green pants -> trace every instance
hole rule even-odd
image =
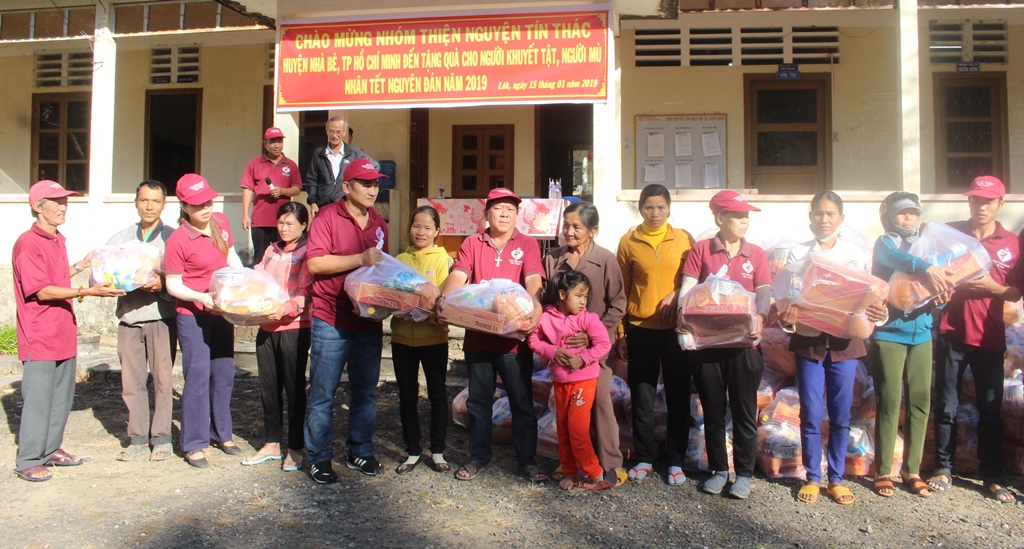
[[[907,401],[904,428],[904,444],[903,469],[912,475],[918,475],[922,458],[930,406],[932,366],[932,342],[911,345],[873,340],[871,346],[871,354],[876,402],[875,451],[876,476],[887,476],[892,474],[893,459],[897,434],[901,398],[905,386]]]

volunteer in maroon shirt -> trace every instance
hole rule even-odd
[[[280,239],[277,229],[277,213],[279,208],[301,192],[302,182],[296,163],[283,155],[284,133],[278,128],[272,127],[265,130],[263,142],[265,153],[250,160],[243,173],[240,185],[242,189],[242,228],[250,233],[253,245],[253,265],[260,263],[268,246]],[[250,205],[253,209],[250,218]]]
[[[198,468],[209,467],[204,451],[213,443],[228,455],[238,455],[242,451],[233,441],[230,404],[233,386],[235,364],[233,354],[234,330],[231,324],[213,311],[213,298],[207,293],[213,273],[217,270],[228,266],[241,268],[242,264],[234,249],[229,220],[223,213],[213,213],[213,201],[218,195],[201,175],[187,173],[177,181],[176,194],[180,202],[179,226],[168,239],[165,245],[164,268],[168,293],[176,298],[178,340],[181,351],[184,382],[181,398],[181,425],[180,444],[189,464]]]
[[[712,494],[720,494],[728,481],[729,467],[727,456],[725,422],[727,397],[732,414],[734,439],[733,450],[736,480],[728,492],[730,496],[741,499],[749,496],[756,454],[756,438],[757,392],[763,367],[762,355],[755,348],[708,348],[693,353],[694,377],[704,412],[707,450],[710,468],[715,474],[703,483],[702,490]],[[749,211],[761,211],[747,202],[741,194],[731,190],[723,190],[712,197],[709,205],[720,231],[713,238],[697,242],[686,259],[683,268],[681,296],[726,265],[729,279],[740,284],[747,290],[756,294],[756,308],[759,315],[758,326],[751,338],[759,335],[770,306],[771,275],[766,254],[761,248],[746,241],[744,237],[750,225]]]
[[[71,288],[71,276],[87,268],[89,255],[69,267],[65,238],[56,228],[64,223],[69,196],[79,194],[67,190],[54,181],[42,180],[30,187],[29,201],[35,222],[30,229],[18,237],[12,250],[12,261],[16,309],[16,331],[19,360],[24,363],[21,390],[23,403],[19,429],[15,474],[24,480],[35,482],[50,480],[52,476],[46,466],[78,466],[83,461],[61,449],[65,428],[74,398],[77,349],[77,327],[71,299],[86,296],[123,296],[124,291],[107,288],[101,284],[88,288]]]
[[[500,375],[507,392],[512,416],[514,448],[519,469],[530,481],[543,481],[548,477],[536,464],[537,420],[534,414],[531,379],[533,367],[532,353],[526,343],[510,338],[468,330],[465,337],[464,348],[469,375],[467,408],[470,415],[469,438],[470,460],[455,473],[456,480],[471,480],[492,460],[492,408],[496,374]],[[538,244],[533,238],[522,234],[516,229],[516,220],[521,199],[507,188],[500,187],[489,191],[485,205],[485,215],[490,227],[480,234],[469,237],[463,242],[451,273],[447,279],[438,302],[439,317],[443,321],[444,297],[468,283],[474,284],[497,278],[509,279],[522,285],[535,299],[528,332],[535,330],[541,314],[540,295],[544,270]]]
[[[313,314],[308,396],[305,421],[305,440],[311,477],[319,484],[335,483],[338,478],[332,467],[334,433],[333,412],[334,397],[343,369],[347,362],[350,390],[346,466],[371,476],[378,474],[382,466],[374,456],[373,439],[376,415],[376,387],[379,379],[383,335],[381,322],[359,317],[354,311],[354,306],[343,288],[346,276],[359,267],[379,264],[387,247],[387,225],[373,208],[378,192],[380,174],[369,160],[357,159],[344,167],[342,188],[346,196],[320,208],[311,225],[307,245],[307,265],[314,278],[312,293]]]
[[[1014,502],[1014,496],[1002,483],[1002,442],[1003,358],[1006,347],[1003,307],[1005,301],[1015,302],[1021,298],[1021,290],[1006,283],[1008,276],[1018,262],[1019,240],[1017,236],[1005,230],[996,217],[1004,202],[1005,187],[997,177],[982,176],[974,179],[966,194],[970,211],[970,220],[948,223],[952,227],[979,240],[994,263],[987,276],[959,286],[941,312],[938,338],[936,342],[934,388],[936,396],[934,420],[937,468],[928,482],[933,491],[944,491],[949,488],[955,468],[954,459],[957,447],[957,414],[959,390],[965,370],[970,367],[975,383],[977,407],[980,414],[978,429],[978,454],[982,479],[991,496],[1001,502]]]

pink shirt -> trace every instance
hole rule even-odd
[[[77,356],[77,325],[71,299],[47,301],[39,301],[35,294],[47,286],[71,287],[68,256],[65,245],[65,237],[59,233],[51,235],[33,222],[33,226],[16,240],[12,253],[12,261],[16,307],[16,329],[19,361],[62,361]]]
[[[172,234],[165,243],[164,272],[168,275],[180,275],[185,286],[192,290],[204,293],[208,292],[212,275],[216,270],[226,267],[228,254],[220,251],[212,237],[202,233],[189,223],[183,222]],[[210,221],[214,230],[218,230],[229,248],[234,245],[228,218],[222,213],[214,213]],[[200,314],[203,310],[203,304],[178,299],[176,309],[179,314]]]
[[[754,292],[757,287],[772,284],[771,273],[766,253],[759,247],[742,239],[738,255],[730,257],[717,234],[714,238],[697,242],[685,260],[683,268],[684,276],[692,277],[703,283],[709,275],[717,273],[723,265],[728,265],[727,272],[730,280],[740,283],[746,290]]]
[[[289,299],[284,308],[284,317],[278,322],[261,325],[260,329],[269,332],[275,332],[310,327],[312,312],[309,299],[312,286],[312,276],[306,263],[307,239],[303,237],[297,241],[287,245],[282,249],[279,242],[272,243],[268,248],[261,263],[255,267],[265,271],[287,291]]]
[[[525,287],[526,277],[532,275],[545,276],[539,248],[536,240],[513,229],[512,234],[501,249],[494,247],[488,230],[467,238],[462,244],[452,270],[466,273],[469,279],[467,283],[474,284],[497,278],[502,278],[514,281]],[[464,351],[486,351],[506,353],[515,353],[522,343],[514,339],[468,330],[465,336]],[[524,343],[521,349],[528,351]]]
[[[301,187],[302,183],[298,168],[294,161],[282,156],[281,160],[275,165],[265,154],[251,159],[245,169],[240,184],[241,188],[251,190],[254,194],[253,209],[251,219],[251,225],[255,227],[277,227],[277,212],[281,205],[291,201],[290,197],[284,196],[275,199],[270,195],[271,190],[265,179],[269,177],[276,188],[282,189],[292,187]]]
[[[559,308],[549,305],[544,308],[537,330],[530,334],[528,340],[530,348],[544,360],[550,362],[553,383],[566,383],[597,378],[600,372],[599,361],[611,350],[611,342],[606,328],[595,313],[584,309],[579,315],[565,316]],[[565,342],[568,337],[581,331],[587,332],[591,342],[589,347],[566,349],[569,353],[583,358],[584,366],[574,371],[553,361],[557,348],[565,348]]]
[[[966,344],[989,349],[1006,350],[1005,324],[1003,318],[1003,300],[990,297],[968,298],[961,292],[954,292],[950,301],[941,311],[939,330],[941,334],[947,335]],[[1019,247],[1018,236],[1005,230],[997,220],[994,233],[980,241],[992,259],[993,265],[989,273],[996,283],[1006,285],[1008,275],[1018,261]],[[947,223],[951,227],[973,237],[970,220]]]
[[[328,255],[345,256],[359,254],[381,242],[383,252],[388,253],[387,237],[388,231],[386,223],[372,207],[368,211],[369,218],[364,229],[360,228],[346,206],[347,196],[338,201],[321,207],[310,226],[306,256],[307,260]],[[326,275],[314,274],[312,292],[313,316],[339,329],[363,331],[379,327],[382,322],[360,317],[355,314],[353,304],[344,290],[344,282],[350,271]]]

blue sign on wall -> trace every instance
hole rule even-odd
[[[800,79],[800,73],[798,64],[779,64],[777,70],[776,75],[777,79]]]

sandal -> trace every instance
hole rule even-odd
[[[194,450],[192,451],[186,452],[185,457],[190,466],[198,468],[206,468],[210,465],[205,457],[204,450]],[[194,457],[199,455],[202,457]]]
[[[674,467],[670,467],[667,473],[667,480],[669,485],[674,486],[684,485],[687,479],[685,473],[681,469],[676,472],[671,472]]]
[[[887,477],[878,477],[873,482],[873,488],[877,495],[884,497],[893,497],[895,493],[894,485],[891,479]]]
[[[854,502],[855,498],[852,492],[847,488],[840,484],[827,487],[827,492],[837,504],[844,505],[849,505]]]
[[[820,492],[820,485],[807,483],[801,487],[797,495],[798,501],[809,504],[813,504],[818,500]]]
[[[563,473],[562,478],[559,482],[558,486],[562,489],[567,491],[577,487],[577,483],[574,479],[567,477],[566,478]]]
[[[429,462],[430,467],[436,472],[442,473],[451,471],[451,465],[446,461],[433,461],[433,457]]]
[[[31,482],[44,482],[52,479],[53,475],[44,465],[38,465],[22,470],[14,470],[15,475],[24,480]]]
[[[539,465],[528,465],[521,468],[520,472],[526,479],[532,482],[542,482],[549,479],[549,475],[542,470]]]
[[[270,460],[282,460],[284,456],[283,454],[278,455],[259,453],[259,452],[252,456],[241,460],[241,465],[246,466],[251,466],[263,463]],[[225,452],[231,454],[226,449]],[[230,446],[226,448],[231,448]]]
[[[652,471],[652,466],[650,463],[642,462],[637,464],[628,471],[628,478],[638,483],[643,482]]]
[[[421,457],[417,456],[416,460],[412,462],[404,462],[398,465],[395,471],[397,475],[403,475],[412,471],[419,465],[421,461]]]
[[[596,491],[608,489],[613,487],[612,483],[604,479],[597,480],[586,478],[577,484],[578,487],[591,491]]]
[[[147,453],[148,448],[146,444],[130,444],[116,455],[116,460],[124,462],[131,461],[141,457]]]
[[[563,467],[560,463],[557,468],[553,471],[551,475],[551,479],[555,481],[560,482],[565,478]]]
[[[985,485],[985,488],[995,500],[1001,503],[1013,503],[1016,499],[1013,493],[1009,489],[999,484],[994,483]]]
[[[300,455],[297,459],[292,456],[292,450],[289,450],[287,453],[285,458],[282,463],[282,470],[286,472],[298,471],[301,467],[303,459]]]
[[[948,471],[943,470],[934,472],[932,477],[928,479],[927,483],[930,489],[934,492],[944,492],[949,489],[950,489],[952,480],[951,474]]]
[[[162,443],[154,446],[150,455],[150,461],[162,461],[167,460],[173,455],[173,448],[172,443]]]
[[[484,467],[484,466],[476,462],[471,461],[468,462],[458,469],[454,476],[456,480],[467,481],[474,479]]]
[[[932,493],[928,486],[928,484],[919,477],[909,477],[902,480],[910,492],[920,497],[931,497]]]

